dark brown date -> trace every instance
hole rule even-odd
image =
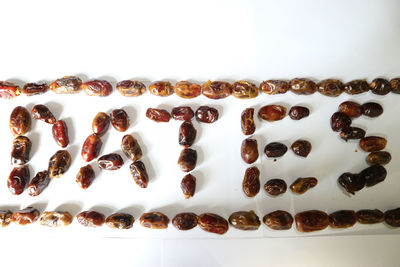
[[[247,197],[253,197],[257,195],[260,190],[260,180],[259,178],[260,172],[258,168],[254,166],[246,169],[244,177],[242,184],[242,187],[243,191]]]
[[[11,99],[20,95],[21,94],[21,90],[20,87],[10,82],[4,81],[0,81],[0,97],[3,98],[7,99]]]
[[[346,101],[342,103],[341,103],[338,108],[338,111],[347,115],[348,117],[353,118],[357,118],[361,116],[362,114],[362,110],[361,105],[355,102],[351,101]]]
[[[367,163],[371,165],[384,165],[388,164],[391,160],[391,155],[389,152],[383,151],[376,151],[378,152],[373,152],[368,155],[366,161],[367,159]]]
[[[103,112],[99,112],[95,117],[93,120],[92,125],[92,129],[94,134],[100,137],[104,135],[107,130],[108,130],[110,122],[110,118],[107,114]]]
[[[10,116],[9,125],[12,134],[15,136],[23,135],[30,131],[31,127],[31,121],[29,112],[23,107],[22,106],[18,106],[16,107],[15,107]]]
[[[282,143],[276,142],[271,142],[265,146],[264,153],[265,153],[267,157],[272,158],[280,157],[284,155],[287,151],[288,149],[286,145]]]
[[[49,163],[48,169],[49,177],[52,178],[58,178],[60,177],[69,169],[71,161],[71,156],[68,151],[64,150],[59,150],[50,158]]]
[[[267,193],[273,196],[277,196],[282,194],[286,192],[287,188],[287,185],[285,181],[281,179],[271,179],[265,183],[264,188]]]
[[[360,174],[355,174],[347,172],[339,176],[338,181],[339,185],[343,187],[347,192],[354,195],[356,191],[359,191],[364,188],[366,182],[365,177],[358,175]]]
[[[312,80],[305,78],[295,78],[290,81],[290,90],[294,93],[298,95],[308,95],[312,94],[316,92],[317,88],[316,84]]]
[[[375,78],[370,84],[371,89],[372,93],[373,93],[377,95],[384,95],[388,94],[391,90],[391,86],[388,80],[381,78]]]
[[[400,208],[396,208],[396,209],[387,210],[384,215],[384,217],[385,223],[392,227],[400,227]]]
[[[64,148],[69,145],[69,140],[68,129],[66,124],[65,121],[61,120],[58,120],[52,127],[52,131],[53,137],[56,142],[60,147]]]
[[[172,224],[179,230],[188,230],[192,229],[197,226],[198,222],[198,217],[196,214],[188,212],[183,212],[185,213],[180,213],[175,216],[172,220]]]
[[[265,93],[271,95],[279,94],[283,94],[287,92],[289,89],[289,82],[281,80],[266,80],[268,81],[263,81],[260,85],[260,90]]]
[[[73,76],[65,76],[63,77],[58,79],[54,81],[50,84],[50,89],[54,92],[58,94],[68,94],[79,93],[81,90],[82,81],[79,77]]]
[[[82,225],[86,227],[99,227],[103,225],[105,221],[105,217],[102,213],[95,211],[83,211],[76,216],[78,222]]]
[[[208,81],[202,85],[202,94],[207,97],[211,99],[220,99],[225,98],[232,94],[232,86],[230,83],[221,81]]]
[[[115,213],[107,217],[105,222],[107,226],[108,226],[115,229],[128,229],[132,228],[134,221],[135,221],[133,216],[129,214],[125,213]]]
[[[337,132],[342,130],[343,129],[350,127],[352,121],[351,121],[350,117],[345,114],[341,112],[336,112],[331,116],[330,123],[332,130]]]
[[[129,118],[126,112],[122,109],[115,109],[111,112],[110,117],[110,121],[112,125],[117,131],[124,132],[129,128]]]
[[[354,80],[344,84],[344,91],[348,94],[353,95],[360,94],[366,92],[370,90],[370,87],[368,83],[364,80]]]
[[[207,123],[213,123],[218,120],[219,114],[218,110],[212,107],[206,106],[201,106],[196,110],[195,115],[196,119],[200,122]]]
[[[320,81],[317,85],[318,92],[322,94],[323,95],[331,97],[336,97],[340,95],[344,91],[344,87],[343,83],[339,80],[335,79],[327,79]]]
[[[354,225],[357,221],[357,217],[355,211],[351,210],[342,210],[331,213],[329,216],[329,223],[330,227],[335,228],[348,228],[354,226]]]
[[[41,216],[40,217],[40,225],[50,227],[58,227],[67,226],[71,224],[73,220],[73,216],[68,212],[59,211],[55,211],[53,212],[43,212]]]
[[[189,198],[194,196],[196,187],[196,177],[190,174],[188,174],[184,176],[181,182],[181,188],[185,198]]]
[[[244,110],[241,115],[241,128],[244,135],[250,135],[254,133],[256,129],[256,126],[254,120],[254,108],[248,108]]]
[[[176,120],[184,121],[191,120],[194,116],[194,111],[188,106],[179,106],[181,107],[176,107],[172,109],[171,114],[172,118]]]
[[[291,146],[292,151],[297,155],[303,157],[307,157],[311,151],[312,147],[311,143],[305,140],[296,140]]]
[[[376,136],[367,136],[369,137],[365,137],[361,138],[359,144],[361,149],[366,152],[373,152],[382,150],[386,147],[387,141],[385,138]]]
[[[49,124],[53,124],[56,123],[57,120],[56,119],[50,110],[45,105],[39,104],[33,107],[31,111],[34,119],[41,120]]]
[[[133,162],[130,166],[130,172],[132,176],[132,177],[137,185],[142,188],[146,188],[148,184],[149,179],[144,163],[140,161],[135,161],[137,162]]]
[[[124,163],[123,159],[122,158],[119,154],[115,153],[112,153],[101,156],[97,161],[98,165],[101,169],[108,170],[117,170],[121,168]]]
[[[400,94],[400,78],[395,78],[390,81],[391,88],[391,92],[396,94]]]
[[[42,94],[48,91],[49,90],[49,86],[45,83],[26,83],[23,87],[22,92],[28,96],[30,96]]]
[[[242,230],[257,230],[261,224],[259,218],[253,210],[249,211],[241,211],[235,212],[231,214],[228,220],[231,225],[236,228]]]
[[[365,178],[367,188],[375,185],[385,180],[387,173],[386,169],[383,166],[379,165],[373,165],[361,171],[359,175]]]
[[[266,214],[263,218],[263,221],[265,225],[274,230],[287,230],[291,228],[294,220],[291,214],[285,211],[279,210]]]
[[[294,181],[290,186],[291,191],[298,194],[302,194],[314,187],[318,184],[318,180],[316,178],[312,177],[308,177],[304,178],[299,178]]]
[[[289,117],[293,120],[300,120],[304,118],[308,117],[310,112],[308,108],[301,106],[293,106],[289,111]]]
[[[27,165],[23,165],[25,166],[17,167],[13,168],[8,178],[7,183],[8,188],[12,194],[16,195],[20,195],[25,189],[29,181],[30,177],[30,173],[29,169]]]
[[[142,151],[140,146],[138,143],[138,142],[133,136],[129,135],[125,135],[122,139],[121,144],[121,149],[126,156],[128,158],[133,161],[136,161],[141,159],[142,157]]]
[[[148,108],[146,112],[146,117],[156,122],[169,122],[169,121],[171,118],[171,116],[169,112],[164,109],[160,109]]]
[[[359,223],[364,224],[374,224],[379,223],[384,221],[384,213],[381,211],[377,209],[371,210],[373,209],[364,209],[356,212],[357,220]]]
[[[185,172],[189,172],[195,168],[197,160],[197,153],[195,150],[188,148],[186,148],[181,151],[178,161],[178,165],[179,164],[182,171]]]
[[[342,131],[340,133],[340,137],[347,142],[349,140],[351,140],[360,139],[364,137],[366,133],[365,130],[362,129],[357,127],[349,127],[342,129]]]
[[[141,82],[133,80],[124,80],[116,84],[117,91],[118,90],[119,91],[121,95],[128,97],[134,97],[139,96],[145,93],[146,91],[146,86]]]
[[[174,93],[174,89],[170,82],[166,81],[157,81],[150,84],[149,89],[150,93],[157,96],[168,96],[173,94]]]
[[[258,144],[256,139],[247,138],[243,140],[241,146],[241,157],[243,160],[245,162],[249,164],[253,163],[257,160],[259,155],[258,150]]]
[[[255,84],[248,81],[237,81],[233,83],[232,88],[232,95],[237,98],[244,99],[249,99],[257,97],[259,92],[259,89]]]
[[[148,212],[150,213],[145,213],[141,216],[139,220],[141,225],[148,228],[155,229],[164,229],[168,228],[169,221],[170,221],[168,217],[164,214],[160,212]]]
[[[13,222],[20,225],[25,225],[33,223],[37,221],[40,215],[40,212],[36,209],[32,207],[27,207],[27,208],[20,210],[14,212],[12,216],[12,222]]]
[[[28,138],[24,136],[17,136],[13,141],[13,143],[11,155],[11,164],[19,165],[23,165],[27,163],[29,160],[29,155],[31,150],[32,144],[29,138]]]
[[[76,177],[76,181],[78,184],[82,189],[86,189],[91,185],[95,178],[95,173],[91,165],[89,163],[88,165],[81,167]]]
[[[364,103],[361,107],[363,116],[364,115],[373,118],[380,116],[383,112],[383,108],[380,104],[373,102],[367,102],[369,103]]]
[[[50,178],[48,174],[48,171],[45,170],[37,173],[30,182],[27,188],[27,191],[30,196],[37,196],[43,192],[43,190],[47,188],[50,181]]]
[[[82,89],[87,95],[92,96],[96,96],[105,97],[110,95],[112,91],[112,86],[108,81],[104,80],[93,80],[82,83],[81,87]]]
[[[94,134],[90,134],[86,139],[83,144],[82,148],[81,155],[84,161],[89,162],[94,159],[98,157],[103,143],[100,137]]]
[[[260,108],[260,109],[258,113],[259,118],[267,121],[272,122],[276,121],[281,120],[286,116],[286,108],[280,105],[267,105]]]
[[[193,98],[194,98],[200,95],[201,91],[201,87],[199,84],[193,83],[186,81],[180,81],[175,84],[174,89],[175,93],[180,97],[188,99]]]
[[[199,227],[205,231],[212,233],[219,234],[221,235],[226,233],[227,232],[229,227],[228,222],[227,220],[226,220],[222,217],[216,214],[212,213],[202,213],[198,218],[198,223]]]
[[[2,227],[6,227],[11,223],[12,219],[12,212],[9,210],[0,210],[0,226]]]
[[[186,148],[192,146],[195,140],[197,132],[193,125],[191,121],[184,121],[181,125],[179,129],[179,136],[178,141],[180,145]]]
[[[329,224],[329,217],[325,212],[317,210],[308,210],[310,211],[306,211],[299,213],[298,212],[295,216],[296,226],[298,231],[303,232],[310,232],[322,230],[326,228]]]

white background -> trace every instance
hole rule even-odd
[[[29,108],[38,103],[47,103],[59,118],[65,118],[71,127],[72,141],[69,149],[77,156],[68,175],[51,183],[50,187],[35,200],[25,195],[13,198],[4,186],[0,187],[0,206],[21,207],[35,203],[41,209],[51,210],[68,203],[67,208],[74,212],[95,207],[106,213],[124,209],[138,217],[144,210],[159,209],[171,216],[187,207],[199,212],[206,210],[218,212],[226,217],[235,210],[253,208],[261,216],[275,207],[295,211],[317,208],[331,212],[342,207],[356,209],[373,206],[384,210],[399,206],[399,169],[395,164],[399,151],[397,119],[399,97],[392,95],[377,97],[369,93],[354,98],[344,95],[334,100],[318,95],[297,97],[291,93],[276,97],[261,96],[253,101],[236,100],[231,97],[218,102],[200,98],[188,101],[172,96],[165,99],[148,96],[135,99],[122,98],[117,92],[103,99],[80,96],[59,96],[49,93],[44,96],[1,101],[1,144],[2,176],[7,177],[10,170],[8,154],[12,138],[7,129],[8,115],[15,105],[25,105]],[[311,77],[317,80],[334,76],[345,81],[358,78],[394,77],[400,73],[400,34],[399,3],[395,1],[150,1],[139,3],[124,1],[87,1],[19,1],[14,3],[1,2],[0,79],[11,80],[21,84],[28,81],[51,80],[66,75],[79,75],[84,78],[106,78],[112,82],[133,77],[145,81],[168,79],[172,81],[187,79],[202,81],[209,79],[239,80],[247,79],[259,82],[271,78]],[[130,233],[110,232],[107,228],[86,232],[78,224],[54,233],[37,227],[1,229],[2,242],[0,248],[8,263],[33,259],[37,265],[69,265],[118,264],[144,266],[354,266],[397,266],[399,241],[398,231],[380,227],[350,229],[349,234],[361,232],[361,236],[343,236],[301,237],[293,231],[288,234],[291,238],[267,238],[275,235],[264,228],[255,234],[230,230],[227,237],[219,240],[198,230],[188,236],[171,229],[166,233],[143,231],[137,223]],[[245,199],[240,190],[240,182],[246,165],[241,162],[238,151],[243,136],[237,121],[242,109],[249,106],[259,107],[267,103],[282,103],[288,106],[301,103],[311,107],[312,115],[300,124],[287,119],[275,125],[258,124],[256,135],[262,149],[268,141],[284,140],[289,144],[299,137],[309,138],[315,147],[307,160],[301,160],[289,153],[275,164],[261,157],[257,164],[262,170],[262,183],[274,176],[283,176],[288,183],[296,178],[314,172],[321,184],[304,196],[296,197],[287,192],[281,199],[268,198],[262,191],[255,200]],[[73,181],[75,173],[83,163],[79,158],[80,146],[90,131],[90,122],[99,109],[107,111],[117,107],[125,107],[132,118],[132,126],[128,131],[139,136],[146,155],[144,160],[154,177],[147,192],[140,191],[127,177],[127,166],[117,174],[100,174],[90,190],[82,192]],[[342,100],[352,99],[361,103],[373,98],[384,105],[385,112],[380,119],[357,119],[357,125],[367,127],[367,131],[388,137],[390,150],[394,159],[388,167],[389,176],[387,181],[350,199],[337,188],[335,177],[343,171],[358,171],[365,166],[362,153],[354,153],[355,144],[343,144],[329,129],[328,118]],[[212,126],[196,125],[199,131],[196,147],[201,153],[197,176],[203,181],[195,198],[188,202],[181,198],[178,185],[181,174],[175,164],[179,148],[175,140],[179,124],[155,125],[143,117],[147,106],[163,106],[169,108],[181,103],[197,106],[205,103],[219,107],[222,119]],[[44,124],[36,122],[30,135],[34,141],[33,173],[45,167],[50,154],[57,149]],[[109,130],[102,153],[116,151],[122,134]],[[121,193],[112,178],[121,183]],[[367,237],[368,233],[387,233]],[[104,238],[123,236],[135,238]],[[216,149],[227,152],[213,153]]]

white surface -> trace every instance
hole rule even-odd
[[[399,134],[396,119],[398,96],[376,97],[369,93],[362,96],[332,99],[316,95],[299,98],[291,94],[275,97],[262,96],[252,101],[242,101],[231,98],[213,102],[202,97],[186,102],[174,96],[165,99],[149,96],[134,99],[122,98],[117,92],[105,99],[91,98],[84,95],[62,97],[49,93],[42,97],[22,98],[11,101],[2,101],[2,124],[1,146],[9,150],[12,138],[6,128],[8,115],[14,106],[21,104],[49,103],[59,118],[68,118],[72,136],[71,152],[77,157],[67,175],[51,183],[49,188],[38,198],[10,196],[5,187],[0,187],[2,204],[23,206],[36,203],[42,209],[50,210],[68,202],[77,210],[97,207],[107,213],[128,208],[136,217],[145,210],[161,210],[171,216],[185,208],[196,211],[215,211],[227,217],[233,211],[246,208],[256,209],[260,216],[275,207],[296,210],[319,208],[330,212],[344,207],[357,209],[372,206],[383,209],[399,206],[399,182],[395,180],[399,172],[396,162],[399,145],[395,138]],[[195,4],[187,1],[148,1],[140,4],[114,1],[110,4],[99,2],[85,3],[70,1],[63,4],[47,1],[42,4],[25,1],[16,3],[1,3],[2,14],[0,22],[3,38],[0,47],[1,63],[0,67],[1,79],[26,81],[49,80],[69,74],[78,74],[85,78],[106,78],[112,81],[135,77],[146,81],[165,79],[177,80],[190,79],[202,81],[208,79],[250,79],[259,81],[270,78],[288,78],[305,76],[317,79],[336,77],[345,80],[383,76],[390,78],[399,74],[399,51],[400,33],[398,16],[399,4],[395,1],[340,1],[333,3],[326,1],[242,1],[203,1]],[[57,237],[81,230],[78,224],[53,233],[35,226],[25,228],[12,227],[1,233],[8,242],[14,234],[28,243],[20,244],[28,250],[33,244],[30,240],[38,238],[37,228],[48,237],[34,244],[41,247],[56,240],[60,247],[69,250],[74,261],[90,262],[82,254],[69,248],[79,244],[89,244],[91,254],[98,255],[101,264],[112,262],[105,254],[111,250],[119,256],[111,260],[146,266],[182,266],[185,261],[195,260],[201,266],[242,266],[250,260],[253,265],[264,266],[267,258],[276,259],[270,264],[276,267],[283,256],[282,265],[306,265],[377,266],[374,255],[384,266],[396,266],[397,254],[392,248],[399,244],[398,236],[249,239],[218,240],[98,239],[97,236],[122,235],[103,227],[60,242]],[[276,175],[282,175],[288,183],[296,178],[301,165],[301,171],[315,172],[321,183],[304,196],[294,197],[289,191],[280,199],[272,199],[261,192],[255,200],[244,199],[240,186],[245,167],[238,153],[242,137],[238,121],[241,110],[249,105],[258,107],[267,103],[304,104],[311,106],[312,115],[304,121],[294,122],[288,118],[276,124],[259,123],[256,134],[261,148],[269,141],[284,140],[289,144],[301,136],[309,138],[315,148],[306,160],[297,158],[289,151],[284,158],[275,163],[263,157],[256,164],[261,167],[262,183]],[[73,180],[77,170],[83,163],[78,156],[83,139],[90,133],[90,122],[99,109],[107,111],[130,104],[128,110],[133,122],[128,132],[138,136],[146,154],[145,163],[153,177],[147,191],[139,190],[127,175],[127,164],[116,174],[103,172],[88,191],[82,193]],[[364,152],[353,153],[357,144],[343,144],[329,129],[328,118],[343,99],[353,99],[360,103],[373,98],[384,104],[385,112],[380,119],[357,119],[356,124],[366,127],[367,132],[387,136],[394,161],[388,166],[389,178],[380,185],[364,191],[350,199],[339,190],[335,182],[338,173],[363,169]],[[181,198],[178,184],[183,175],[175,164],[180,149],[177,143],[178,123],[172,122],[166,125],[156,125],[143,117],[149,104],[170,107],[187,102],[195,107],[204,103],[217,106],[221,111],[221,120],[213,126],[195,125],[199,132],[195,147],[201,153],[196,171],[199,179],[204,181],[194,199],[186,201]],[[50,137],[50,128],[37,121],[30,136],[37,140],[32,161],[33,173],[45,168],[50,154],[58,148]],[[118,150],[122,134],[110,129],[101,152],[106,153]],[[227,237],[267,236],[271,233],[264,228],[253,235],[230,229]],[[136,224],[128,235],[158,236],[160,232],[146,231]],[[50,258],[54,260],[63,254],[51,247]],[[162,235],[184,237],[172,228]],[[7,177],[11,167],[4,163],[1,176]],[[119,194],[116,178],[125,186]],[[191,235],[205,237],[198,228]],[[10,258],[17,257],[17,252],[8,250]],[[8,162],[7,153],[1,153],[2,161]],[[76,120],[78,109],[85,112]],[[96,105],[96,110],[88,109],[86,105]],[[149,132],[145,127],[153,127],[157,131]],[[225,181],[229,182],[227,187],[218,187]],[[332,155],[334,164],[325,160]],[[379,250],[369,244],[381,244]],[[226,148],[226,153],[212,153]],[[221,144],[218,148],[209,139]],[[328,157],[325,152],[335,149]],[[363,252],[348,253],[356,249]],[[306,127],[317,129],[310,132]]]

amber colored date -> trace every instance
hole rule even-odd
[[[176,120],[184,121],[191,120],[194,116],[194,111],[188,106],[179,106],[181,107],[176,107],[172,109],[171,114],[172,118]]]
[[[186,199],[194,196],[196,187],[196,177],[190,174],[188,174],[184,176],[181,182],[181,187],[183,194]]]
[[[164,214],[160,212],[148,212],[150,213],[145,213],[141,216],[139,220],[141,225],[147,228],[156,229],[164,229],[168,228],[169,221],[170,221],[168,217]]]
[[[256,126],[254,120],[254,108],[248,108],[244,110],[241,115],[241,128],[244,135],[250,135],[254,133],[256,129]]]
[[[49,124],[53,124],[56,123],[57,120],[49,109],[49,108],[44,105],[40,104],[38,104],[33,107],[31,111],[34,119],[41,120]]]
[[[364,224],[374,224],[379,223],[384,221],[384,213],[381,211],[377,209],[364,209],[356,212],[357,220],[359,223]]]
[[[357,217],[355,211],[351,210],[341,210],[331,213],[329,216],[329,223],[330,227],[335,228],[348,228],[353,226],[357,221]]]
[[[340,95],[344,90],[344,86],[342,82],[336,79],[327,79],[320,81],[317,85],[317,91],[323,95],[331,97],[336,97]]]
[[[257,216],[253,210],[249,211],[241,211],[235,212],[231,214],[228,220],[231,225],[236,228],[242,230],[257,230],[261,224],[261,223],[258,216]]]
[[[30,173],[29,169],[27,165],[23,165],[25,166],[17,167],[13,168],[8,178],[7,183],[8,188],[12,194],[16,195],[20,195],[25,189],[29,181],[30,177]]]
[[[69,140],[68,129],[66,124],[65,121],[61,120],[58,120],[52,127],[52,131],[53,137],[56,142],[60,147],[64,148],[69,145]]]
[[[170,118],[171,120],[171,116],[170,114],[167,110],[163,109],[148,108],[146,112],[146,117],[156,122],[169,122]]]
[[[41,216],[39,221],[41,226],[54,227],[58,227],[67,226],[71,224],[73,220],[73,216],[68,212],[60,211],[54,211],[52,212],[43,212]]]
[[[383,108],[380,104],[373,102],[368,102],[366,103],[365,103],[361,106],[362,114],[369,117],[374,118],[380,116],[383,112]]]
[[[311,151],[312,147],[311,143],[305,140],[296,140],[291,146],[292,151],[297,155],[303,157],[307,157]]]
[[[396,208],[396,209],[387,210],[384,215],[384,217],[385,223],[392,227],[400,227],[400,208]]]
[[[330,123],[331,127],[333,131],[340,131],[343,129],[349,128],[352,122],[349,116],[341,112],[336,112],[331,116]]]
[[[260,190],[260,182],[259,175],[260,177],[260,172],[258,168],[254,166],[246,169],[244,177],[242,184],[242,187],[243,191],[247,197],[253,197],[257,195]]]
[[[82,83],[81,87],[82,89],[87,95],[92,96],[98,96],[103,97],[108,96],[111,94],[112,90],[112,86],[108,81],[104,80],[93,80]]]
[[[354,80],[344,84],[344,91],[348,94],[353,95],[360,94],[366,92],[370,90],[370,87],[368,83],[364,80]]]
[[[186,148],[192,146],[194,142],[196,137],[197,131],[194,127],[191,121],[184,121],[181,125],[179,129],[178,143],[182,146]]]
[[[38,172],[33,179],[32,179],[27,188],[27,191],[30,196],[37,196],[42,193],[45,188],[47,188],[48,185],[50,181],[50,178],[48,174],[48,171],[45,170],[45,171]]]
[[[83,211],[76,216],[78,222],[82,225],[86,227],[99,227],[103,225],[105,221],[105,217],[102,213],[95,211]]]
[[[346,127],[348,128],[344,128],[340,133],[340,137],[347,142],[349,140],[353,140],[360,139],[364,137],[366,133],[365,130],[362,129],[357,127]]]
[[[264,93],[271,95],[279,94],[283,94],[287,92],[289,89],[289,82],[281,80],[266,80],[268,81],[263,81],[260,85],[260,90]]]
[[[269,158],[275,158],[283,156],[287,151],[288,149],[286,145],[282,143],[276,142],[271,142],[265,146],[264,151],[265,155]]]
[[[32,144],[29,138],[28,138],[24,136],[17,136],[13,141],[12,149],[11,154],[11,164],[19,165],[23,165],[27,163],[29,160],[29,155],[31,150]]]
[[[225,98],[232,94],[232,86],[230,83],[221,81],[208,81],[202,85],[202,94],[207,97],[211,99],[220,99]]]
[[[174,89],[175,93],[180,97],[188,99],[193,98],[194,98],[200,95],[201,91],[201,87],[199,84],[193,83],[186,81],[180,81],[175,84]]]
[[[92,125],[92,129],[94,134],[100,137],[104,135],[107,130],[108,130],[110,122],[110,118],[107,114],[103,112],[99,112],[95,117],[93,120]]]
[[[50,89],[54,92],[58,94],[70,94],[77,93],[81,91],[82,80],[78,77],[74,76],[65,76],[63,77],[58,79],[54,81],[50,84]]]
[[[309,177],[305,178],[299,178],[294,181],[290,186],[291,191],[298,194],[302,194],[306,192],[310,189],[314,187],[318,184],[318,180],[316,178],[312,177]]]
[[[95,174],[93,169],[91,165],[89,163],[88,165],[81,167],[76,177],[76,181],[82,189],[86,189],[91,185],[95,178]]]
[[[178,164],[183,172],[189,172],[195,168],[197,160],[197,154],[196,150],[190,149],[191,148],[186,148],[182,150],[178,159]]]
[[[0,81],[0,96],[1,98],[10,99],[18,96],[21,94],[21,90],[20,87],[10,82],[4,81]]]
[[[112,125],[117,131],[124,132],[129,128],[129,118],[126,112],[122,109],[115,109],[111,112],[110,117],[110,121]]]
[[[289,117],[293,120],[300,120],[309,116],[310,112],[308,108],[301,106],[293,106],[289,111]]]
[[[137,162],[133,162],[130,166],[130,172],[132,176],[132,177],[137,185],[142,188],[146,188],[148,184],[149,179],[144,163],[140,161],[135,161]]]
[[[82,146],[82,148],[81,155],[84,161],[89,162],[94,159],[98,157],[103,143],[101,139],[97,135],[93,134],[87,137]]]
[[[29,112],[23,107],[21,106],[17,106],[12,112],[10,116],[9,125],[12,134],[15,136],[23,135],[30,131],[31,127],[31,121]]]
[[[276,121],[281,120],[286,116],[286,108],[280,105],[266,105],[261,108],[258,113],[259,118],[260,118],[267,121],[272,122]]]
[[[198,217],[196,214],[188,212],[183,212],[185,213],[180,213],[175,216],[172,220],[172,224],[179,230],[183,230],[184,231],[192,229],[197,226],[198,222]]]
[[[26,83],[23,87],[22,92],[28,96],[30,96],[42,94],[48,91],[49,90],[49,86],[45,83]]]
[[[342,103],[341,103],[338,108],[338,111],[347,115],[348,117],[353,118],[357,118],[361,116],[362,114],[362,110],[361,105],[355,102],[351,101],[346,101]]]
[[[218,110],[214,108],[207,106],[201,106],[196,110],[195,115],[196,119],[200,122],[207,123],[213,123],[218,120],[219,114]]]
[[[133,80],[124,80],[116,84],[117,91],[118,90],[119,91],[121,95],[128,97],[134,97],[139,96],[145,93],[146,91],[146,86],[141,82]]]
[[[227,232],[229,227],[228,222],[227,220],[226,220],[222,217],[216,214],[212,213],[202,213],[198,218],[198,224],[201,229],[208,232],[217,234],[221,235],[226,233]]]
[[[125,213],[114,213],[106,218],[105,222],[107,226],[108,226],[115,229],[128,229],[132,228],[134,221],[135,221],[133,216],[129,214]]]
[[[391,90],[391,86],[388,80],[381,78],[375,78],[370,84],[371,92],[377,95],[384,95],[388,94]]]
[[[361,171],[359,175],[363,177],[364,178],[366,182],[365,184],[368,188],[369,187],[373,186],[385,180],[387,173],[386,169],[383,166],[379,165],[373,165]]]
[[[265,225],[274,230],[287,230],[291,228],[294,220],[291,214],[285,211],[279,210],[266,214],[263,218],[263,221]]]
[[[111,153],[101,156],[97,161],[98,165],[101,169],[108,170],[117,170],[121,168],[124,162],[122,158],[119,154],[115,153]]]
[[[295,215],[296,226],[298,231],[303,232],[310,232],[322,230],[326,228],[329,224],[329,217],[325,212],[317,210],[310,210],[308,211],[300,212]]]
[[[170,82],[166,81],[157,81],[150,84],[149,89],[150,93],[157,96],[168,96],[173,94],[174,93],[174,89]]]
[[[32,207],[27,207],[27,208],[20,210],[14,212],[12,216],[12,222],[13,222],[20,225],[25,225],[33,223],[37,221],[40,215],[40,212],[36,209]]]
[[[133,161],[136,161],[141,159],[142,157],[142,151],[140,145],[139,145],[137,140],[131,135],[126,135],[122,138],[121,145],[121,149],[126,156],[128,158]]]
[[[69,168],[71,163],[71,156],[68,151],[64,150],[59,150],[50,158],[48,168],[49,177],[52,178],[58,178],[62,176]]]
[[[257,140],[255,139],[247,138],[242,141],[241,150],[241,157],[243,160],[245,162],[249,164],[253,163],[257,160],[259,155],[258,151],[258,147]]]
[[[355,174],[347,172],[339,176],[338,181],[339,185],[343,187],[347,192],[353,195],[354,195],[356,191],[359,191],[365,187],[366,182],[365,177],[362,176],[358,174]]]
[[[233,83],[232,88],[232,95],[237,98],[244,99],[249,99],[257,97],[259,92],[259,89],[255,84],[248,81],[237,81]]]
[[[0,210],[0,226],[2,227],[6,227],[11,223],[12,219],[12,212],[9,210]]]
[[[384,165],[388,164],[391,160],[391,155],[389,152],[383,151],[377,151],[375,152],[371,152],[367,157],[367,163],[371,165]]]
[[[281,179],[271,179],[265,183],[264,188],[267,193],[273,196],[277,196],[282,194],[286,192],[287,188],[287,185],[285,181]]]
[[[365,137],[361,138],[359,144],[361,149],[366,152],[373,152],[382,150],[386,147],[387,141],[385,138],[376,136],[367,136],[369,137]]]
[[[298,95],[308,95],[312,94],[316,92],[317,88],[316,84],[312,80],[305,78],[295,78],[290,81],[290,90],[294,93]]]

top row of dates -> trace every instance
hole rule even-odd
[[[342,92],[352,95],[360,94],[369,91],[378,95],[385,95],[391,92],[396,94],[400,94],[400,78],[395,78],[389,81],[382,78],[376,78],[370,83],[363,79],[354,80],[344,83],[336,79],[326,79],[317,83],[310,79],[304,78],[295,78],[289,81],[281,80],[270,80],[264,81],[258,86],[251,82],[242,80],[231,83],[223,81],[207,81],[201,85],[187,81],[182,81],[178,82],[173,85],[167,81],[156,81],[150,84],[148,88],[151,94],[158,96],[168,96],[174,93],[180,97],[188,99],[197,97],[201,94],[211,99],[221,99],[232,95],[237,98],[244,99],[249,99],[257,97],[262,92],[270,95],[283,94],[290,91],[298,95],[309,95],[318,92],[326,96],[335,97],[339,96]],[[77,76],[65,76],[54,81],[49,84],[45,83],[28,83],[23,86],[22,91],[19,86],[7,81],[0,81],[0,97],[8,99],[16,97],[22,93],[29,96],[42,94],[50,90],[58,94],[72,94],[77,93],[83,90],[87,95],[104,97],[109,95],[113,92],[113,87],[107,80],[91,80],[84,82]],[[117,83],[116,88],[123,96],[132,97],[141,95],[147,91],[146,87],[142,82],[133,80],[124,80]]]

